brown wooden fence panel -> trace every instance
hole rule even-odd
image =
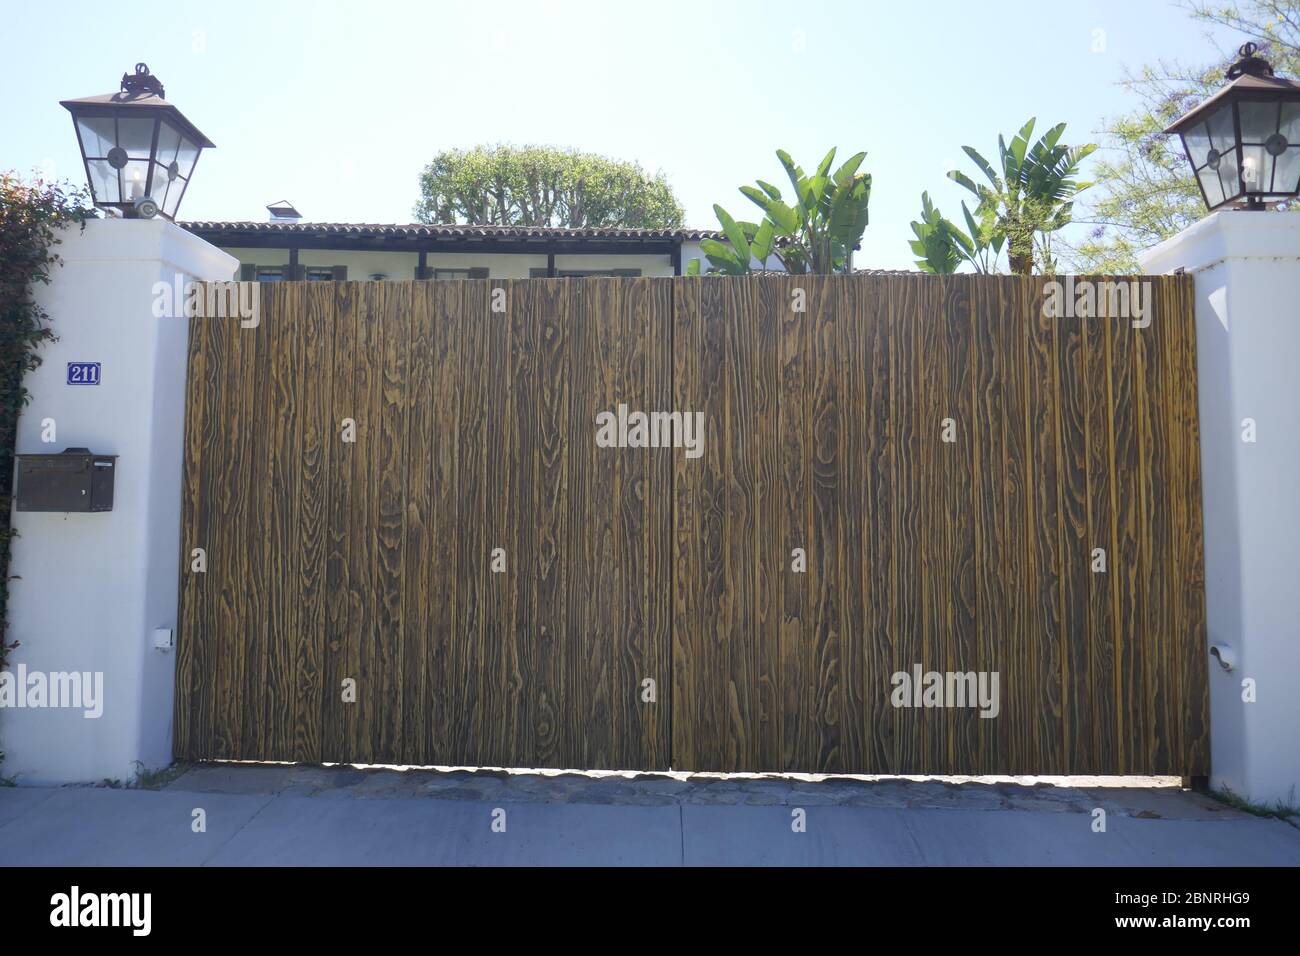
[[[891,276],[680,279],[675,296],[675,407],[705,412],[709,447],[702,460],[676,460],[673,765],[700,770],[975,773],[1206,773],[1208,752],[1194,335],[1190,278],[1150,278],[1151,325],[1136,329],[1129,318],[1054,318],[1044,309],[1047,281],[1039,278]],[[970,707],[894,707],[892,676],[917,666],[922,672],[998,672],[1001,712],[987,719]],[[791,570],[795,548],[807,553],[807,572]],[[1094,571],[1094,549],[1104,549],[1105,571]]]
[[[665,769],[669,762],[671,468],[668,457],[594,446],[594,416],[624,401],[635,408],[665,407],[670,400],[671,288],[665,279],[382,283],[291,283],[261,285],[260,325],[245,329],[235,319],[194,319],[191,335],[175,749],[178,757]],[[642,682],[649,677],[659,689],[657,702],[642,702]],[[206,572],[190,571],[193,548],[206,550]],[[504,572],[491,570],[495,548],[503,549]],[[344,681],[355,680],[355,702],[344,701]],[[345,419],[354,423],[355,441],[344,441]]]
[[[182,550],[189,569],[194,547],[206,550],[207,570],[182,575],[175,748],[179,757],[653,769],[970,773],[1206,773],[1208,736],[1194,328],[1190,278],[1150,278],[1151,324],[1136,328],[1128,318],[1052,318],[1044,309],[1046,278],[865,276],[263,284],[259,326],[202,318],[192,323]],[[630,409],[704,414],[704,453],[596,446],[597,413]],[[981,718],[976,707],[895,707],[894,675],[921,672],[998,673],[998,717]],[[644,680],[655,681],[657,700],[643,701]]]

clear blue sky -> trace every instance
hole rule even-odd
[[[1086,141],[1104,117],[1126,110],[1128,100],[1116,83],[1124,68],[1163,58],[1200,62],[1215,52],[1202,27],[1166,0],[853,2],[639,3],[380,2],[106,4],[101,2],[13,3],[5,11],[6,52],[0,66],[4,96],[0,168],[43,169],[82,183],[73,128],[58,100],[113,91],[123,71],[143,59],[166,84],[168,97],[218,145],[202,157],[180,213],[183,219],[265,219],[265,204],[287,198],[314,221],[409,222],[421,168],[437,150],[486,142],[543,143],[596,151],[666,172],[693,226],[714,228],[713,202],[748,216],[750,204],[735,189],[757,177],[785,182],[772,152],[782,146],[809,167],[833,144],[845,155],[865,148],[874,178],[871,220],[858,266],[910,268],[907,240],[925,188],[951,216],[965,192],[945,177],[966,142],[993,156],[999,130],[1010,135],[1031,114],[1044,126],[1065,120],[1069,142]]]

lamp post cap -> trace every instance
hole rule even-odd
[[[1227,80],[1234,80],[1244,75],[1256,76],[1261,77],[1266,76],[1270,77],[1274,76],[1274,71],[1270,63],[1262,57],[1256,55],[1259,47],[1253,42],[1247,42],[1240,47],[1238,51],[1239,59],[1227,68],[1226,74]]]

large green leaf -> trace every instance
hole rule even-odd
[[[736,275],[745,274],[751,271],[748,257],[742,260],[739,253],[732,247],[716,240],[705,238],[700,241],[700,247],[712,265],[717,269],[727,274]]]
[[[852,180],[856,175],[858,170],[866,156],[866,152],[862,151],[849,158],[834,174],[833,179],[837,185],[842,185]]]
[[[836,153],[836,148],[832,147],[819,165],[814,175],[823,178],[828,176],[832,164]]]
[[[828,229],[831,236],[835,241],[850,249],[858,245],[868,224],[868,214],[870,193],[869,186],[864,182],[860,181],[852,186],[837,190],[832,200],[828,223]]]
[[[768,194],[753,186],[746,185],[740,187],[739,191],[766,213],[770,214],[769,210],[773,202],[780,201],[774,199]]]
[[[742,255],[747,264],[750,257],[750,246],[743,230],[724,208],[714,203],[714,211],[722,226],[723,231],[731,245],[738,255]]]
[[[773,201],[768,208],[768,216],[772,221],[780,235],[794,237],[801,228],[801,219],[799,213],[793,208],[781,202]]]
[[[771,220],[764,220],[756,234],[751,245],[751,252],[755,260],[759,261],[760,267],[766,267],[766,262],[771,254],[776,238],[775,230]]]
[[[1014,139],[1010,148],[1018,163],[1023,162],[1037,118],[1031,117],[1022,127]]]
[[[810,210],[815,211],[828,199],[827,190],[831,183],[830,179],[824,175],[816,175],[806,180],[807,188],[807,198],[804,205]]]
[[[949,178],[962,185],[970,191],[979,199],[983,199],[985,192],[985,187],[979,186],[964,173],[958,170],[953,170],[947,174]]]
[[[971,158],[990,181],[994,189],[1001,189],[1001,184],[998,176],[991,165],[977,150],[969,146],[962,146],[963,151]],[[966,188],[978,193],[972,184]],[[955,178],[954,171],[948,174],[950,178]]]
[[[805,178],[803,170],[795,164],[789,154],[783,150],[778,149],[776,154],[787,174],[794,189],[796,196],[800,194],[800,184]]]

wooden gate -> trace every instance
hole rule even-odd
[[[1208,718],[1192,287],[1189,277],[1144,278],[1148,319],[1082,318],[1048,316],[1045,278],[856,276],[263,284],[260,327],[202,318],[192,325],[183,543],[186,567],[201,546],[208,568],[183,574],[175,744],[179,757],[537,766],[920,773],[1208,773]],[[616,408],[704,413],[704,450],[597,447],[596,415]],[[920,707],[896,675],[998,675],[996,706]]]
[[[670,643],[667,581],[671,467],[668,458],[598,449],[591,437],[595,415],[622,400],[650,408],[670,402],[671,287],[665,281],[664,280],[262,284],[260,325],[246,330],[233,320],[195,319],[191,331],[183,542],[185,567],[195,546],[206,551],[206,572],[182,574],[175,750],[180,757],[491,765],[664,768],[669,764],[669,710],[666,699],[644,704],[638,687],[647,678],[667,691]]]
[[[1128,318],[1048,318],[1045,279],[896,276],[696,279],[679,286],[675,304],[675,406],[706,409],[711,445],[701,467],[679,460],[676,472],[673,763],[696,769],[772,768],[869,773],[1207,773],[1208,723],[1194,331],[1190,277],[1146,278],[1151,324],[1137,329]],[[999,673],[999,713],[984,719],[975,707],[895,707],[893,676],[921,673]],[[795,548],[806,553],[807,573],[791,573]]]

